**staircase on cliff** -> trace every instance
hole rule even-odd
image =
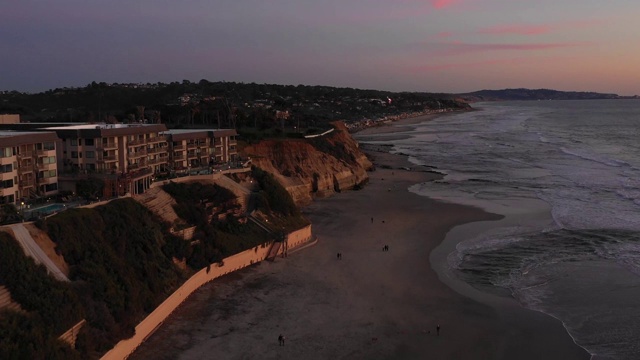
[[[230,178],[226,176],[221,174],[216,174],[213,178],[214,183],[231,191],[236,195],[238,203],[242,207],[243,212],[247,212],[247,205],[249,197],[250,197],[251,191]]]
[[[144,193],[139,195],[135,195],[134,199],[142,204],[155,214],[171,224],[174,224],[179,218],[172,207],[177,203],[174,199],[159,186],[151,188]]]
[[[0,311],[5,310],[22,311],[22,309],[19,304],[14,301],[11,297],[10,291],[4,286],[0,285]]]

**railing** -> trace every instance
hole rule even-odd
[[[167,161],[167,159],[165,158],[155,158],[157,159],[152,159],[147,161],[147,165],[153,165],[162,163],[166,163]]]
[[[96,149],[97,150],[103,150],[101,151],[108,150],[116,149],[118,148],[118,144],[114,142],[115,143],[102,143],[101,146],[97,146]]]
[[[184,150],[186,147],[183,145],[176,145],[172,147],[174,151],[179,150]]]
[[[50,152],[53,152],[55,155],[55,149],[46,150],[46,149],[44,150],[38,150],[37,149],[36,154],[40,156],[50,155]]]
[[[152,138],[148,138],[147,140],[147,143],[153,143],[166,142],[166,138],[162,137],[156,137]]]
[[[33,157],[33,152],[25,152],[17,154],[17,157],[20,158],[24,158]]]
[[[171,158],[175,161],[178,161],[185,160],[185,156],[183,155],[179,155],[181,156],[174,156]]]
[[[146,150],[147,149],[143,150],[142,150],[130,153],[128,155],[129,158],[137,158],[145,156],[148,154]]]
[[[37,184],[50,184],[55,182],[56,181],[56,177],[49,177],[47,178],[38,178],[37,182],[39,183]]]
[[[135,139],[137,140],[127,141],[127,143],[129,146],[138,145],[146,144],[146,143],[145,139]]]
[[[106,156],[98,157],[96,161],[99,162],[103,163],[106,162],[112,162],[117,161],[117,156],[113,155],[109,156]]]
[[[34,180],[32,179],[28,179],[26,180],[20,180],[18,184],[19,186],[20,187],[25,188],[29,187],[33,187],[34,185]]]

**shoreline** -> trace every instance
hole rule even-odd
[[[593,355],[588,350],[578,344],[562,321],[554,316],[543,311],[524,308],[511,294],[509,298],[499,295],[482,292],[461,280],[453,277],[449,270],[448,256],[460,242],[474,237],[490,229],[526,224],[554,224],[549,204],[539,199],[522,199],[493,203],[475,201],[460,203],[455,201],[435,199],[429,195],[423,196],[427,198],[451,204],[455,204],[477,208],[490,213],[500,215],[502,219],[492,220],[483,220],[464,223],[455,226],[447,232],[441,243],[434,248],[429,257],[432,268],[438,273],[438,278],[449,287],[462,295],[491,306],[501,308],[505,315],[521,311],[533,322],[540,323],[539,328],[545,323],[560,323],[562,332],[557,330],[557,324],[550,324],[556,328],[553,332],[556,336],[548,336],[547,344],[553,343],[555,347],[561,346],[566,348],[566,344],[558,344],[558,336],[561,343],[567,341],[562,339],[568,336],[575,347],[581,349],[577,351],[570,350],[561,357],[565,358],[590,359]],[[409,136],[397,135],[389,137],[384,135],[408,131],[415,127],[409,126],[420,122],[410,122],[396,124],[397,128],[387,132],[383,131],[370,131],[366,129],[357,135],[366,135],[361,137],[369,141],[389,141],[408,137]],[[521,352],[518,347],[523,346],[518,339],[514,339],[518,346],[512,346],[505,358],[523,358]],[[428,121],[441,116],[433,116],[423,121]],[[559,354],[552,353],[543,356],[547,357]],[[402,154],[398,156],[409,157]],[[581,355],[582,351],[587,357]]]
[[[358,359],[381,358],[421,359],[425,357],[466,359],[557,358],[558,353],[569,359],[587,359],[567,337],[563,327],[544,315],[535,312],[538,327],[513,328],[511,320],[520,325],[530,320],[525,309],[511,306],[505,314],[499,306],[490,306],[458,293],[442,281],[429,260],[436,249],[453,229],[460,229],[462,224],[483,224],[503,217],[473,207],[437,201],[408,191],[411,185],[443,177],[428,171],[405,171],[403,167],[417,168],[405,156],[388,153],[389,147],[376,146],[368,150],[378,170],[370,173],[370,181],[362,190],[347,192],[317,201],[302,211],[311,219],[319,243],[284,259],[260,264],[231,274],[200,289],[166,320],[164,325],[132,355],[132,359],[154,358],[167,359],[239,358],[296,359],[354,358]],[[546,352],[538,352],[559,329],[565,334]],[[278,333],[287,337],[287,347],[277,346]],[[400,120],[385,129],[405,124]],[[436,336],[436,325],[441,325],[441,335]],[[389,245],[390,251],[382,252],[382,245]],[[342,260],[336,260],[336,253],[342,253]]]

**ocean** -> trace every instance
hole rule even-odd
[[[385,142],[393,145],[393,152],[407,154],[415,169],[429,169],[446,174],[443,180],[414,185],[410,190],[421,195],[445,201],[478,206],[495,213],[516,213],[533,202],[545,202],[548,221],[521,218],[507,226],[496,225],[459,241],[447,257],[448,275],[492,296],[514,298],[524,307],[545,313],[560,320],[576,343],[591,353],[593,359],[640,359],[640,221],[640,100],[594,100],[590,101],[553,101],[474,103],[478,111],[443,116],[411,127],[407,139]]]

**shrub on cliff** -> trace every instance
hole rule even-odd
[[[300,213],[291,196],[288,192],[270,173],[265,171],[258,167],[254,166],[252,168],[252,177],[258,182],[259,192],[267,200],[269,209],[285,216],[298,216]]]
[[[193,182],[191,183],[171,183],[163,186],[163,190],[170,194],[175,201],[174,210],[181,219],[195,226],[196,230],[192,239],[193,245],[181,250],[188,265],[193,269],[197,270],[220,261],[224,258],[265,242],[269,240],[268,236],[253,223],[241,224],[232,212],[239,206],[235,200],[236,196],[228,189],[216,185]],[[177,244],[166,245],[165,250],[170,252],[174,251]],[[220,215],[221,221],[216,215]]]
[[[70,267],[70,279],[77,283],[77,294],[81,297],[87,320],[81,339],[85,353],[101,352],[110,349],[118,340],[133,335],[134,326],[161,302],[180,283],[180,276],[170,259],[160,250],[166,241],[160,221],[143,206],[131,199],[120,199],[92,209],[71,209],[45,220],[46,229]]]
[[[342,142],[334,141],[331,138],[331,136],[319,136],[321,137],[311,138],[310,140],[310,144],[319,151],[330,155],[349,164],[356,164],[356,159],[353,153],[346,148]],[[341,130],[336,130],[336,132],[343,131]]]
[[[84,315],[82,307],[70,284],[64,283],[53,279],[42,265],[36,265],[33,259],[27,257],[20,246],[8,233],[0,232],[0,284],[8,288],[14,301],[20,304],[27,314],[10,311],[4,311],[0,316],[0,359],[80,359],[79,354],[74,351],[66,344],[56,339],[58,336],[82,319]]]

